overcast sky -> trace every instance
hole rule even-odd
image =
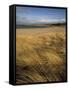
[[[16,9],[16,25],[24,25],[37,24],[43,24],[50,23],[54,23],[61,22],[59,23],[66,22],[66,13],[65,9],[61,9],[51,8],[39,8],[35,7],[37,8],[31,7],[21,7],[17,6]]]

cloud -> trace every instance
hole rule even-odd
[[[33,24],[38,24],[47,23],[47,20],[43,19],[34,19],[22,18],[16,18],[16,23],[17,25],[21,25],[24,24],[22,25],[28,24],[26,25]]]
[[[22,18],[16,18],[16,24],[19,25],[24,25],[37,24],[41,24],[54,23],[61,23],[65,22],[65,19],[52,19],[40,18],[40,17],[37,19],[32,18],[34,19],[32,19],[24,17],[20,17]]]
[[[48,19],[48,23],[62,23],[66,22],[65,19]]]

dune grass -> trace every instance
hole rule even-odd
[[[48,32],[46,36],[45,34],[43,35],[34,35],[36,36],[30,35],[25,35],[27,36],[20,34],[22,35],[17,34],[16,37],[16,83],[19,84],[29,83],[44,82],[50,82],[61,81],[65,81],[66,79],[66,42],[65,33],[63,32],[54,32],[49,35],[48,36]]]

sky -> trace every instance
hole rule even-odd
[[[39,8],[35,7],[21,7],[17,6],[16,9],[16,25],[26,25],[37,24],[41,24],[54,23],[61,23],[66,22],[66,10],[64,9],[48,8],[41,8],[37,7]]]

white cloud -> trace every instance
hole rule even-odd
[[[45,17],[45,19],[43,18],[39,18],[35,20],[34,18],[32,19],[22,18],[20,18],[16,20],[18,26],[19,25],[23,25],[21,24],[25,25],[36,24],[42,24],[53,23],[57,23],[61,22],[59,23],[65,22],[65,19],[60,19],[62,20],[58,19],[48,19],[48,21]]]

